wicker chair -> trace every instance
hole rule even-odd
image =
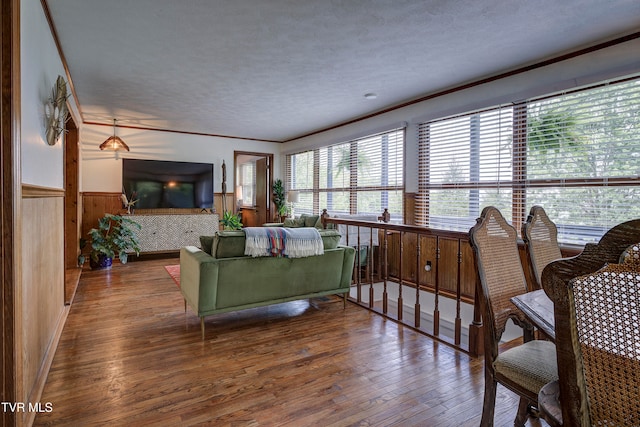
[[[475,225],[470,231],[470,240],[474,250],[481,288],[481,301],[484,332],[485,372],[485,391],[481,426],[493,426],[496,391],[498,382],[520,396],[520,402],[514,424],[522,427],[531,413],[536,415],[537,399],[540,388],[547,383],[557,379],[556,356],[554,344],[548,341],[533,340],[533,327],[509,299],[513,296],[527,292],[527,286],[518,252],[516,230],[508,224],[498,210],[493,207],[486,207]],[[499,343],[509,319],[523,328],[524,344],[499,353]]]
[[[560,422],[566,426],[638,426],[640,422],[640,266],[640,219],[618,225],[605,234],[598,244],[588,244],[579,256],[552,262],[545,269],[542,276],[543,288],[554,304],[558,366],[562,366],[559,375],[559,402],[561,409],[543,407],[545,414],[561,414]],[[544,405],[558,403],[553,399],[544,399]]]
[[[550,220],[545,211],[541,206],[533,206],[526,221],[522,226],[522,237],[526,244],[529,256],[532,272],[536,281],[537,289],[541,289],[541,277],[544,267],[551,262],[561,258],[562,256],[557,239],[557,229],[554,223]]]

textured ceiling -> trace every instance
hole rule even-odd
[[[110,124],[114,117],[123,125],[267,140],[284,141],[370,114],[451,87],[507,71],[636,31],[640,26],[640,1],[636,0],[385,0],[187,0],[51,0],[47,3],[81,108],[83,121]],[[364,99],[364,93],[377,93],[377,99]]]

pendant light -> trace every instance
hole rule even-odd
[[[116,120],[114,117],[113,132],[113,136],[111,136],[106,140],[99,146],[100,150],[111,150],[115,152],[115,159],[118,160],[118,151],[131,151],[127,145],[120,137],[116,136]]]

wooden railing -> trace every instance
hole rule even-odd
[[[477,291],[478,277],[473,253],[466,232],[457,232],[400,224],[389,224],[389,213],[385,210],[376,222],[330,217],[324,209],[322,217],[324,227],[341,225],[357,229],[355,233],[347,233],[347,245],[357,247],[352,289],[348,298],[354,303],[442,342],[475,356],[483,354],[482,322]],[[534,290],[535,282],[524,243],[519,241],[520,259],[529,290]],[[563,257],[575,256],[582,251],[581,247],[560,246]]]
[[[477,276],[474,258],[467,233],[433,229],[424,227],[388,223],[388,213],[382,213],[378,222],[329,217],[325,210],[322,215],[324,227],[349,226],[346,245],[358,248],[354,268],[352,290],[348,298],[357,304],[451,346],[473,355],[482,354],[481,321],[476,295]]]

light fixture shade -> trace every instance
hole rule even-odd
[[[100,150],[106,150],[121,151],[123,150],[130,151],[130,150],[126,143],[119,137],[114,135],[115,136],[111,136],[106,140],[99,146]]]
[[[116,125],[117,119],[114,118],[113,125],[113,135],[108,138],[99,146],[100,150],[109,150],[114,151],[116,155],[117,160],[118,151],[131,151],[127,145],[120,137],[116,136]]]
[[[291,203],[297,203],[299,200],[299,192],[296,190],[291,190],[287,192],[287,201]]]

